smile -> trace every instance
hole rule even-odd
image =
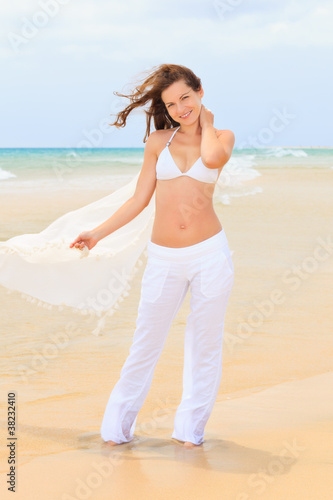
[[[180,118],[187,118],[190,114],[192,111],[189,111],[189,112],[185,114],[180,116]]]

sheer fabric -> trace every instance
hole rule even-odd
[[[122,206],[134,193],[140,172],[138,172],[131,181],[111,194],[81,208],[67,213],[56,220],[40,233],[20,235],[0,243],[0,284],[10,290],[19,291],[28,301],[47,308],[68,306],[78,313],[94,315],[100,318],[95,332],[97,335],[105,322],[106,315],[112,315],[131,289],[130,283],[143,261],[140,257],[146,249],[152,230],[155,212],[155,193],[143,211],[131,221],[111,234],[99,241],[90,252],[68,247],[81,231],[92,229],[106,220]],[[225,200],[223,192],[225,188],[222,173],[216,184],[213,200],[216,203],[228,204],[230,200]]]
[[[0,284],[11,290],[18,290],[30,301],[49,308],[53,306],[68,306],[84,314],[91,313],[101,316],[105,311],[110,316],[131,289],[130,283],[138,268],[143,262],[140,258],[151,235],[155,209],[155,192],[149,204],[140,214],[127,224],[101,240],[89,252],[86,246],[84,251],[74,248],[68,248],[70,244],[80,232],[92,229],[106,220],[134,194],[140,171],[130,182],[109,195],[95,202],[61,216],[40,233],[19,235],[0,244]]]

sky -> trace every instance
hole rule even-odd
[[[236,140],[235,147],[307,146],[332,147],[332,126],[333,104],[332,93],[333,69],[333,2],[329,0],[169,0],[163,3],[152,0],[100,0],[96,1],[84,0],[13,0],[0,4],[1,34],[0,43],[1,83],[0,121],[1,125],[0,144],[1,148],[20,147],[144,147],[143,139],[146,127],[144,111],[130,115],[125,128],[117,129],[108,125],[125,102],[113,92],[129,91],[142,74],[163,63],[182,64],[192,69],[201,79],[205,94],[202,101],[214,114],[214,127],[233,130]]]

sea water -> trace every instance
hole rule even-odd
[[[0,153],[0,195],[2,191],[33,190],[96,189],[103,188],[112,192],[128,182],[140,171],[143,161],[144,148],[12,148],[1,148]],[[312,148],[268,147],[253,149],[234,149],[230,160],[224,167],[219,178],[217,189],[219,196],[219,201],[227,203],[230,196],[243,196],[261,191],[251,181],[261,175],[259,170],[269,168],[333,168],[333,148]]]

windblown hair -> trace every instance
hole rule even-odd
[[[145,143],[151,132],[151,121],[153,117],[154,126],[156,130],[173,128],[180,124],[171,118],[163,101],[161,95],[163,91],[176,81],[184,80],[187,85],[195,91],[199,91],[201,84],[201,80],[188,68],[182,65],[166,64],[161,65],[153,67],[153,71],[149,73],[147,77],[129,94],[124,94],[117,92],[113,93],[118,96],[128,98],[130,102],[123,110],[118,113],[115,121],[109,125],[119,128],[125,127],[128,115],[135,109],[150,104],[148,108],[144,109],[146,116],[146,125],[147,123],[146,133],[143,142]]]

